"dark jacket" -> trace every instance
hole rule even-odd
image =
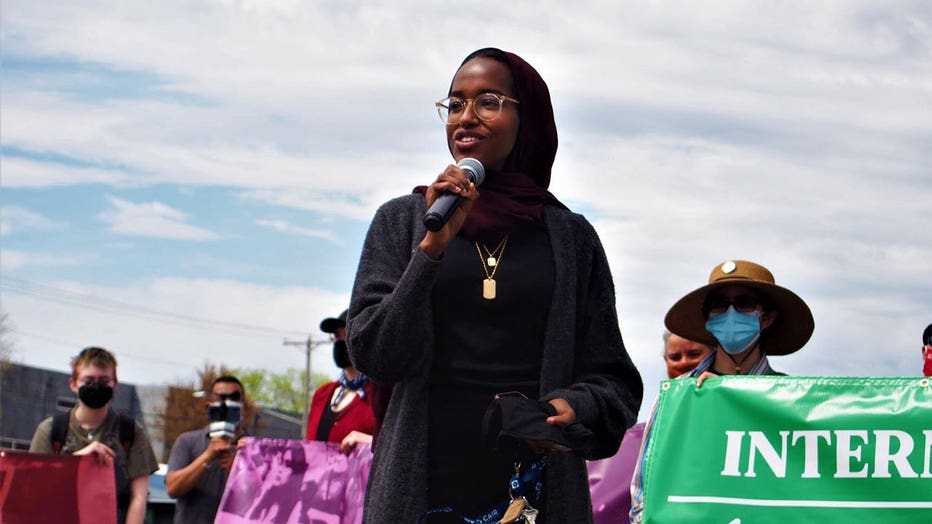
[[[367,495],[364,521],[371,524],[414,522],[426,508],[428,391],[433,343],[431,289],[442,261],[433,261],[416,247],[425,234],[422,221],[425,210],[424,196],[410,195],[389,201],[378,210],[368,232],[354,286],[347,327],[349,351],[357,368],[376,380],[396,383],[376,448]],[[547,326],[540,384],[542,399],[565,398],[576,412],[577,420],[595,432],[595,445],[589,460],[615,455],[625,430],[635,423],[643,391],[640,375],[626,353],[618,326],[613,283],[603,248],[593,228],[582,216],[554,206],[546,206],[542,217],[550,236],[556,275]],[[553,452],[545,479],[545,507],[540,509],[549,523],[592,523],[592,514],[585,460],[571,453]]]

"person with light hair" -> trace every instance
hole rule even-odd
[[[104,348],[91,346],[82,350],[71,362],[72,372],[69,386],[77,398],[77,405],[71,410],[45,419],[38,425],[30,445],[30,452],[81,455],[93,455],[100,464],[113,463],[115,477],[118,523],[142,524],[145,517],[150,474],[158,470],[158,464],[143,424],[110,408],[111,401],[118,386],[116,357]]]
[[[709,345],[682,337],[673,333],[668,330],[664,330],[663,337],[664,346],[663,355],[667,370],[668,378],[675,378],[694,369],[707,357],[712,353],[712,349]]]

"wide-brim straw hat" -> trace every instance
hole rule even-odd
[[[739,285],[751,289],[769,302],[777,312],[775,322],[761,332],[760,347],[766,355],[784,355],[792,353],[803,347],[810,338],[814,329],[814,319],[808,306],[798,295],[783,287],[776,285],[772,273],[766,268],[756,263],[742,260],[728,260],[714,267],[707,284],[689,293],[677,301],[666,314],[665,325],[674,334],[715,347],[719,344],[714,336],[705,328],[703,305],[711,292],[728,285]]]

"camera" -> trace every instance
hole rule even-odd
[[[232,393],[222,393],[218,395],[219,401],[210,403],[208,410],[209,418],[211,422],[209,428],[209,435],[211,438],[222,437],[234,438],[236,434],[236,427],[240,421],[243,404],[239,402],[240,398],[239,392]]]

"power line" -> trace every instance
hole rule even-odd
[[[15,335],[47,342],[72,349],[83,347],[82,344],[75,342],[70,342],[63,340],[33,333],[16,330]],[[127,357],[137,360],[141,360],[159,364],[174,366],[183,365],[187,365],[187,362],[176,361],[154,358],[150,356],[142,356],[131,351],[127,351],[120,349],[120,359]]]
[[[302,438],[308,438],[307,431],[310,403],[311,358],[312,349],[316,346],[324,344],[329,342],[329,340],[313,340],[309,335],[306,340],[296,341],[287,339],[283,340],[283,345],[290,346],[303,346],[305,350],[306,364],[303,388],[303,398],[304,402],[303,411]]]
[[[94,310],[143,319],[169,323],[189,327],[199,327],[208,326],[215,330],[230,332],[248,333],[254,335],[273,335],[280,336],[284,334],[300,336],[304,336],[307,331],[290,330],[198,317],[159,310],[95,295],[86,294],[28,280],[5,276],[0,279],[0,287],[14,293],[30,296],[44,301],[53,302],[68,306]]]

